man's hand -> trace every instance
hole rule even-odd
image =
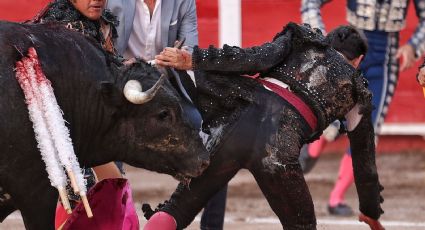
[[[360,222],[364,222],[369,225],[370,229],[373,230],[385,230],[385,229],[378,220],[375,220],[363,214],[360,214],[359,216],[359,220]]]
[[[192,68],[192,57],[190,53],[184,49],[180,49],[168,47],[166,47],[160,54],[155,56],[155,61],[157,65],[163,66],[167,66],[175,68],[181,70],[191,70]]]
[[[410,44],[406,44],[402,46],[397,50],[396,58],[398,59],[401,58],[400,72],[401,71],[403,71],[413,66],[413,65],[415,61],[415,53],[413,48]]]
[[[423,87],[425,87],[425,66],[423,67],[419,70],[418,77],[419,84]]]

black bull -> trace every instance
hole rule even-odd
[[[134,166],[172,175],[179,179],[197,176],[206,167],[208,156],[199,134],[199,128],[187,120],[182,100],[167,79],[152,100],[144,104],[130,103],[123,94],[123,89],[128,80],[137,80],[146,88],[152,87],[158,80],[160,74],[145,63],[136,63],[128,67],[120,66],[95,43],[86,39],[80,34],[56,25],[26,25],[4,22],[0,22],[0,151],[0,188],[3,195],[0,204],[0,221],[14,210],[20,209],[27,229],[53,229],[54,215],[58,195],[56,190],[51,186],[34,137],[34,132],[28,114],[28,110],[24,100],[24,94],[15,78],[14,65],[25,56],[30,47],[35,47],[44,73],[51,82],[59,105],[64,115],[80,165],[90,167],[113,161],[122,161]]]

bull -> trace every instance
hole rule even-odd
[[[0,205],[0,220],[4,220],[13,210],[20,209],[26,229],[53,229],[56,203],[58,198],[57,191],[51,186],[42,160],[39,153],[22,91],[15,77],[15,63],[24,57],[30,47],[34,47],[38,54],[43,71],[51,83],[57,100],[68,126],[78,160],[82,167],[91,167],[114,161],[122,161],[134,166],[172,175],[180,180],[198,176],[208,163],[208,155],[200,136],[198,125],[187,118],[185,103],[166,78],[160,89],[134,92],[129,96],[122,91],[131,82],[136,85],[140,84],[145,88],[153,87],[160,78],[159,72],[145,62],[137,62],[129,66],[123,66],[94,42],[84,38],[81,34],[69,30],[59,25],[48,24],[42,25],[29,25],[6,22],[0,22],[0,48],[1,52],[0,65],[0,189],[2,193]],[[155,96],[150,93],[157,91]]]

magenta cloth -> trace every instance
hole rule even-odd
[[[132,196],[129,184],[126,179],[119,178],[107,179],[101,181],[91,188],[87,195],[88,200],[93,213],[93,218],[88,218],[83,205],[82,202],[78,204],[65,224],[62,229],[65,230],[80,230],[84,229],[97,230],[139,230],[139,222],[132,199]]]

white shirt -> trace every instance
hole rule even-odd
[[[142,0],[137,0],[136,3],[135,16],[134,18],[132,31],[129,38],[128,46],[126,50],[123,54],[124,58],[140,57],[147,61],[154,60],[155,55],[159,54],[162,50],[161,33],[161,0],[156,1],[152,17],[151,16],[147,4]]]

